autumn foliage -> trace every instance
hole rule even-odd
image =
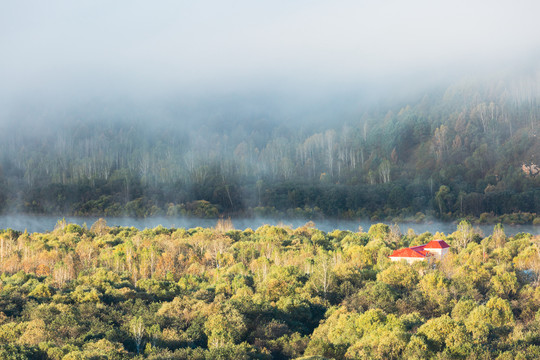
[[[160,227],[142,230],[124,227],[110,227],[100,219],[90,228],[60,222],[53,232],[31,234],[7,229],[0,231],[0,358],[15,359],[293,359],[429,359],[433,358],[536,359],[540,354],[540,278],[539,237],[523,233],[507,238],[501,225],[496,226],[492,235],[484,236],[464,221],[453,234],[436,234],[452,246],[449,254],[440,262],[420,262],[410,265],[404,262],[391,262],[387,257],[394,249],[430,241],[434,236],[428,233],[419,235],[410,230],[404,236],[397,226],[375,225],[367,232],[333,231],[325,234],[311,223],[299,228],[266,225],[256,229],[235,230],[230,221],[222,222],[215,228],[171,229]]]

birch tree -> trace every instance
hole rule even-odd
[[[467,220],[463,220],[458,225],[456,233],[454,233],[455,237],[455,242],[458,248],[461,249],[466,248],[469,243],[473,240],[474,236],[474,232],[471,224]]]
[[[140,352],[140,349],[145,331],[145,327],[143,321],[141,317],[135,317],[131,320],[130,325],[130,330],[134,340],[136,346],[137,354],[141,353]]]

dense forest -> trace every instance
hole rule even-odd
[[[538,359],[540,355],[540,237],[522,233],[507,238],[502,225],[495,225],[492,235],[484,236],[463,220],[452,234],[416,234],[411,230],[402,235],[398,227],[381,224],[373,225],[369,230],[321,232],[311,223],[295,229],[284,226],[263,226],[257,229],[235,230],[230,222],[220,220],[215,228],[171,229],[160,227],[140,231],[134,228],[110,227],[101,219],[89,228],[60,221],[53,232],[29,234],[8,229],[0,232],[0,358],[8,359],[252,359]],[[391,262],[388,257],[393,249],[426,243],[433,239],[442,239],[451,245],[450,253],[440,261],[422,261],[410,265],[405,262]]]
[[[296,216],[311,219],[325,217],[422,220],[425,216],[446,219],[469,217],[489,221],[513,223],[532,223],[540,210],[540,143],[538,136],[540,125],[540,78],[538,73],[534,76],[500,78],[496,80],[462,81],[415,99],[359,106],[337,119],[320,111],[290,119],[291,113],[249,104],[257,99],[243,99],[231,105],[229,99],[209,105],[172,100],[159,111],[134,106],[118,107],[98,102],[56,112],[43,110],[39,105],[34,110],[13,111],[11,120],[18,125],[6,125],[0,136],[0,208],[5,212],[114,216],[188,215],[214,217],[220,214],[251,216]]]

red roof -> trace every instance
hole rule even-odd
[[[415,258],[413,257],[419,258],[423,258],[426,256],[426,252],[422,250],[415,250],[412,248],[405,248],[401,249],[395,250],[394,251],[390,257],[398,257]]]
[[[410,247],[410,249],[417,251],[423,251],[426,245],[425,243],[424,245],[414,246],[415,247]]]
[[[424,246],[424,248],[429,249],[440,249],[449,248],[450,246],[443,240],[433,240]]]

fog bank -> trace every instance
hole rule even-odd
[[[0,94],[6,105],[40,103],[39,98],[69,106],[95,98],[146,100],[197,94],[203,98],[209,94],[248,94],[254,91],[273,92],[315,99],[344,90],[367,89],[379,95],[395,91],[409,91],[460,76],[499,69],[520,68],[537,59],[540,42],[537,15],[540,11],[540,3],[531,0],[513,1],[456,1],[449,3],[415,0],[368,2],[342,1],[335,3],[320,1],[270,2],[169,1],[150,3],[141,1],[93,2],[54,1],[45,3],[36,1],[5,3],[0,12],[0,47],[2,54]]]

